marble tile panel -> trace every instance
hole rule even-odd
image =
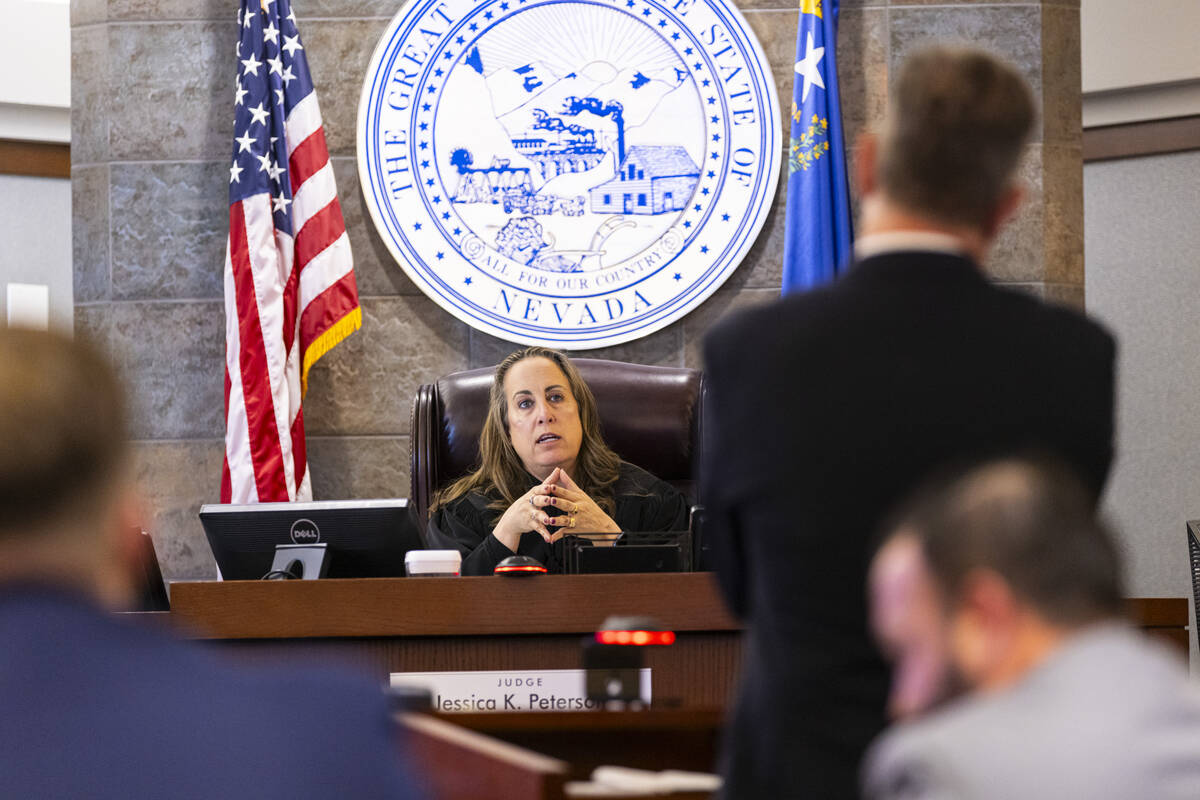
[[[587,350],[566,351],[570,357],[602,359],[660,366],[682,366],[682,325],[677,322],[645,337],[614,346]],[[521,349],[524,345],[503,340],[476,330],[470,330],[470,368],[487,367],[496,365],[512,352]]]
[[[779,103],[783,141],[787,141],[790,129],[790,112],[792,99],[798,11],[771,9],[748,11],[745,18],[758,39],[772,71]]]
[[[70,24],[72,28],[99,23],[106,21],[108,12],[108,0],[70,0]]]
[[[363,299],[363,327],[319,361],[310,373],[308,395],[305,401],[306,429],[310,435],[407,434],[412,402],[418,385],[431,382],[446,373],[468,367],[468,328],[422,296]]]
[[[112,65],[120,65],[111,75],[111,150],[114,160],[228,159],[233,131],[233,97],[237,66],[233,57],[237,39],[237,27],[232,15],[227,22],[178,22],[159,24],[110,24]]]
[[[1041,281],[1023,282],[997,281],[998,286],[1025,292],[1045,302],[1067,306],[1081,311],[1085,309],[1084,296],[1084,287],[1080,285],[1049,283]]]
[[[223,0],[108,0],[108,17],[113,21],[203,20],[222,21],[236,20],[238,6]]]
[[[890,8],[903,8],[909,6],[919,7],[926,6],[964,6],[987,5],[1041,5],[1042,0],[890,0]]]
[[[218,299],[223,297],[223,268],[228,230],[228,163],[215,161],[166,164],[116,164],[112,166],[112,290],[114,299]]]
[[[360,297],[400,295],[417,295],[421,292],[411,281],[393,257],[378,232],[370,214],[360,186],[356,159],[347,157],[332,158],[341,206],[354,259],[356,279]]]
[[[1044,273],[1046,281],[1084,286],[1084,227],[1082,155],[1079,146],[1064,146],[1047,144],[1043,148],[1043,187]]]
[[[315,88],[318,93],[327,143],[331,155],[354,156],[358,106],[363,81],[371,55],[388,22],[384,20],[339,20],[315,19],[303,26],[303,39]]]
[[[1022,282],[1000,281],[993,282],[1000,287],[1026,293],[1039,299],[1044,299],[1045,293],[1045,287],[1043,283],[1039,282]]]
[[[734,0],[734,4],[738,9],[744,13],[759,10],[774,10],[778,9],[787,10],[794,10],[798,8],[799,0]],[[793,27],[793,37],[795,33],[795,29]]]
[[[1048,302],[1070,307],[1080,311],[1085,311],[1085,290],[1082,284],[1045,283],[1043,287],[1043,298]]]
[[[74,306],[73,338],[96,347],[106,354],[111,354],[110,335],[110,304],[106,303],[87,304]]]
[[[375,17],[392,18],[405,4],[404,0],[301,0],[302,6],[295,6],[297,15],[303,25],[305,19],[316,18],[352,18]]]
[[[883,8],[856,9],[841,12],[839,19],[837,58],[845,143],[849,151],[862,131],[882,120],[887,107],[888,79],[888,51],[889,43],[887,10]]]
[[[723,287],[712,295],[705,303],[688,315],[683,321],[685,346],[684,355],[684,365],[692,368],[703,369],[703,338],[710,328],[720,319],[730,313],[752,306],[768,303],[779,298],[779,289],[749,289],[734,291]]]
[[[72,218],[71,225],[72,241],[73,297],[76,304],[110,299],[110,246],[109,168],[105,166],[87,167],[73,167],[71,171],[72,191]]]
[[[1081,101],[1081,38],[1080,13],[1077,7],[1046,6],[1042,10],[1042,30],[1041,43],[1043,63],[1043,106],[1041,110],[1042,133],[1044,142],[1079,146],[1082,136]]]
[[[890,34],[889,62],[891,74],[895,74],[907,55],[917,48],[934,42],[967,44],[990,51],[1014,65],[1029,82],[1034,94],[1035,107],[1040,111],[1043,79],[1042,65],[1041,10],[1039,5],[968,5],[959,6],[889,8]],[[1036,128],[1033,141],[1041,141],[1041,130]]]
[[[106,25],[96,25],[71,31],[71,159],[73,166],[106,162],[109,158],[109,31]]]
[[[218,502],[224,449],[223,438],[191,441],[134,442],[134,458],[137,482],[149,511],[142,527],[151,535],[164,579],[169,582],[179,580],[210,580],[216,578],[215,562],[197,516],[201,504]]]
[[[224,307],[221,301],[197,302],[125,302],[111,304],[111,342],[116,363],[131,392],[131,431],[133,439],[183,439],[220,437],[224,435],[223,407],[224,341]]]
[[[1033,282],[1045,280],[1044,216],[1042,146],[1037,144],[1028,146],[1018,167],[1017,177],[1024,191],[1024,197],[1015,217],[1001,230],[984,265],[986,272],[995,280],[1009,282]]]
[[[307,450],[314,500],[374,499],[410,496],[410,471],[409,436],[349,436],[341,437],[309,436],[307,442]]]

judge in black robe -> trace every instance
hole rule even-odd
[[[619,459],[600,436],[594,397],[565,354],[547,348],[530,347],[510,355],[497,367],[480,444],[480,468],[443,489],[435,496],[426,535],[429,546],[460,550],[463,556],[462,575],[487,575],[503,559],[518,553],[536,558],[553,571],[561,571],[564,534],[592,534],[596,544],[611,544],[620,533],[683,530],[688,524],[688,504],[681,492],[642,469]]]

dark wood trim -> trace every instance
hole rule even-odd
[[[0,139],[0,174],[58,178],[70,178],[70,144]]]
[[[547,634],[586,634],[595,631],[606,617],[650,614],[674,631],[738,632],[742,625],[727,612],[711,572],[616,575],[550,575],[521,578],[334,579],[317,581],[239,581],[178,583],[172,584],[170,622],[189,630],[194,638],[239,639],[423,636],[481,636]],[[1129,598],[1126,607],[1130,619],[1142,628],[1183,628],[1188,625],[1187,598]]]
[[[1139,627],[1150,628],[1186,628],[1189,623],[1188,603],[1187,598],[1131,598],[1126,601],[1129,616]]]
[[[737,631],[741,627],[727,611],[711,573],[612,575],[548,575],[525,578],[471,577],[456,578],[340,579],[313,581],[245,581],[174,583],[171,589],[171,621],[193,629],[198,637],[223,639],[554,634],[585,634],[594,632],[607,616],[651,615],[673,631]]]
[[[400,718],[409,752],[414,761],[421,764],[433,796],[439,800],[472,800],[479,797],[490,797],[499,800],[561,800],[566,797],[564,787],[569,764],[439,719],[419,714],[403,714]]]
[[[563,733],[581,731],[645,731],[660,732],[687,729],[693,730],[718,731],[724,720],[724,711],[716,708],[693,708],[689,709],[658,709],[643,711],[610,711],[600,714],[590,711],[572,711],[556,712],[551,718],[542,712],[509,712],[502,714],[486,712],[437,713],[431,715],[465,728],[501,738],[510,733]]]
[[[1091,162],[1195,150],[1200,150],[1200,114],[1184,117],[1087,128],[1082,131],[1082,150],[1084,163]]]
[[[715,771],[724,716],[720,709],[661,710],[544,713],[528,712],[437,714],[435,719],[568,763],[571,770],[567,780],[587,780],[597,766],[612,765],[655,771],[668,769],[707,772]],[[670,795],[671,800],[694,797],[700,800],[710,800],[710,796],[698,793]]]

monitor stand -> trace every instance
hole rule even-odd
[[[326,542],[316,544],[277,544],[270,572],[263,579],[300,579],[311,580],[325,577],[329,564],[329,555]]]

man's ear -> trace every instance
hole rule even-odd
[[[997,573],[988,569],[976,569],[969,573],[963,583],[960,595],[960,606],[974,621],[981,629],[994,633],[1003,633],[1012,628],[1020,612],[1019,604],[1009,584]]]
[[[985,226],[983,233],[989,241],[995,237],[1003,226],[1017,214],[1025,198],[1026,193],[1024,187],[1018,183],[1013,183],[1008,186],[1002,194],[991,217]]]
[[[1017,608],[1014,595],[1006,582],[992,570],[977,569],[970,572],[962,582],[955,606],[951,639],[951,646],[956,667],[970,686],[985,686],[998,663],[1002,662],[1016,623]]]
[[[102,596],[107,605],[120,610],[127,610],[135,594],[143,572],[143,551],[142,528],[150,518],[149,509],[139,491],[133,485],[118,488],[113,499],[108,524],[105,558],[107,569],[102,571],[101,586]]]
[[[876,133],[869,131],[865,131],[857,136],[854,152],[854,176],[860,199],[866,197],[876,192],[878,185],[877,170],[878,148],[878,137]]]

